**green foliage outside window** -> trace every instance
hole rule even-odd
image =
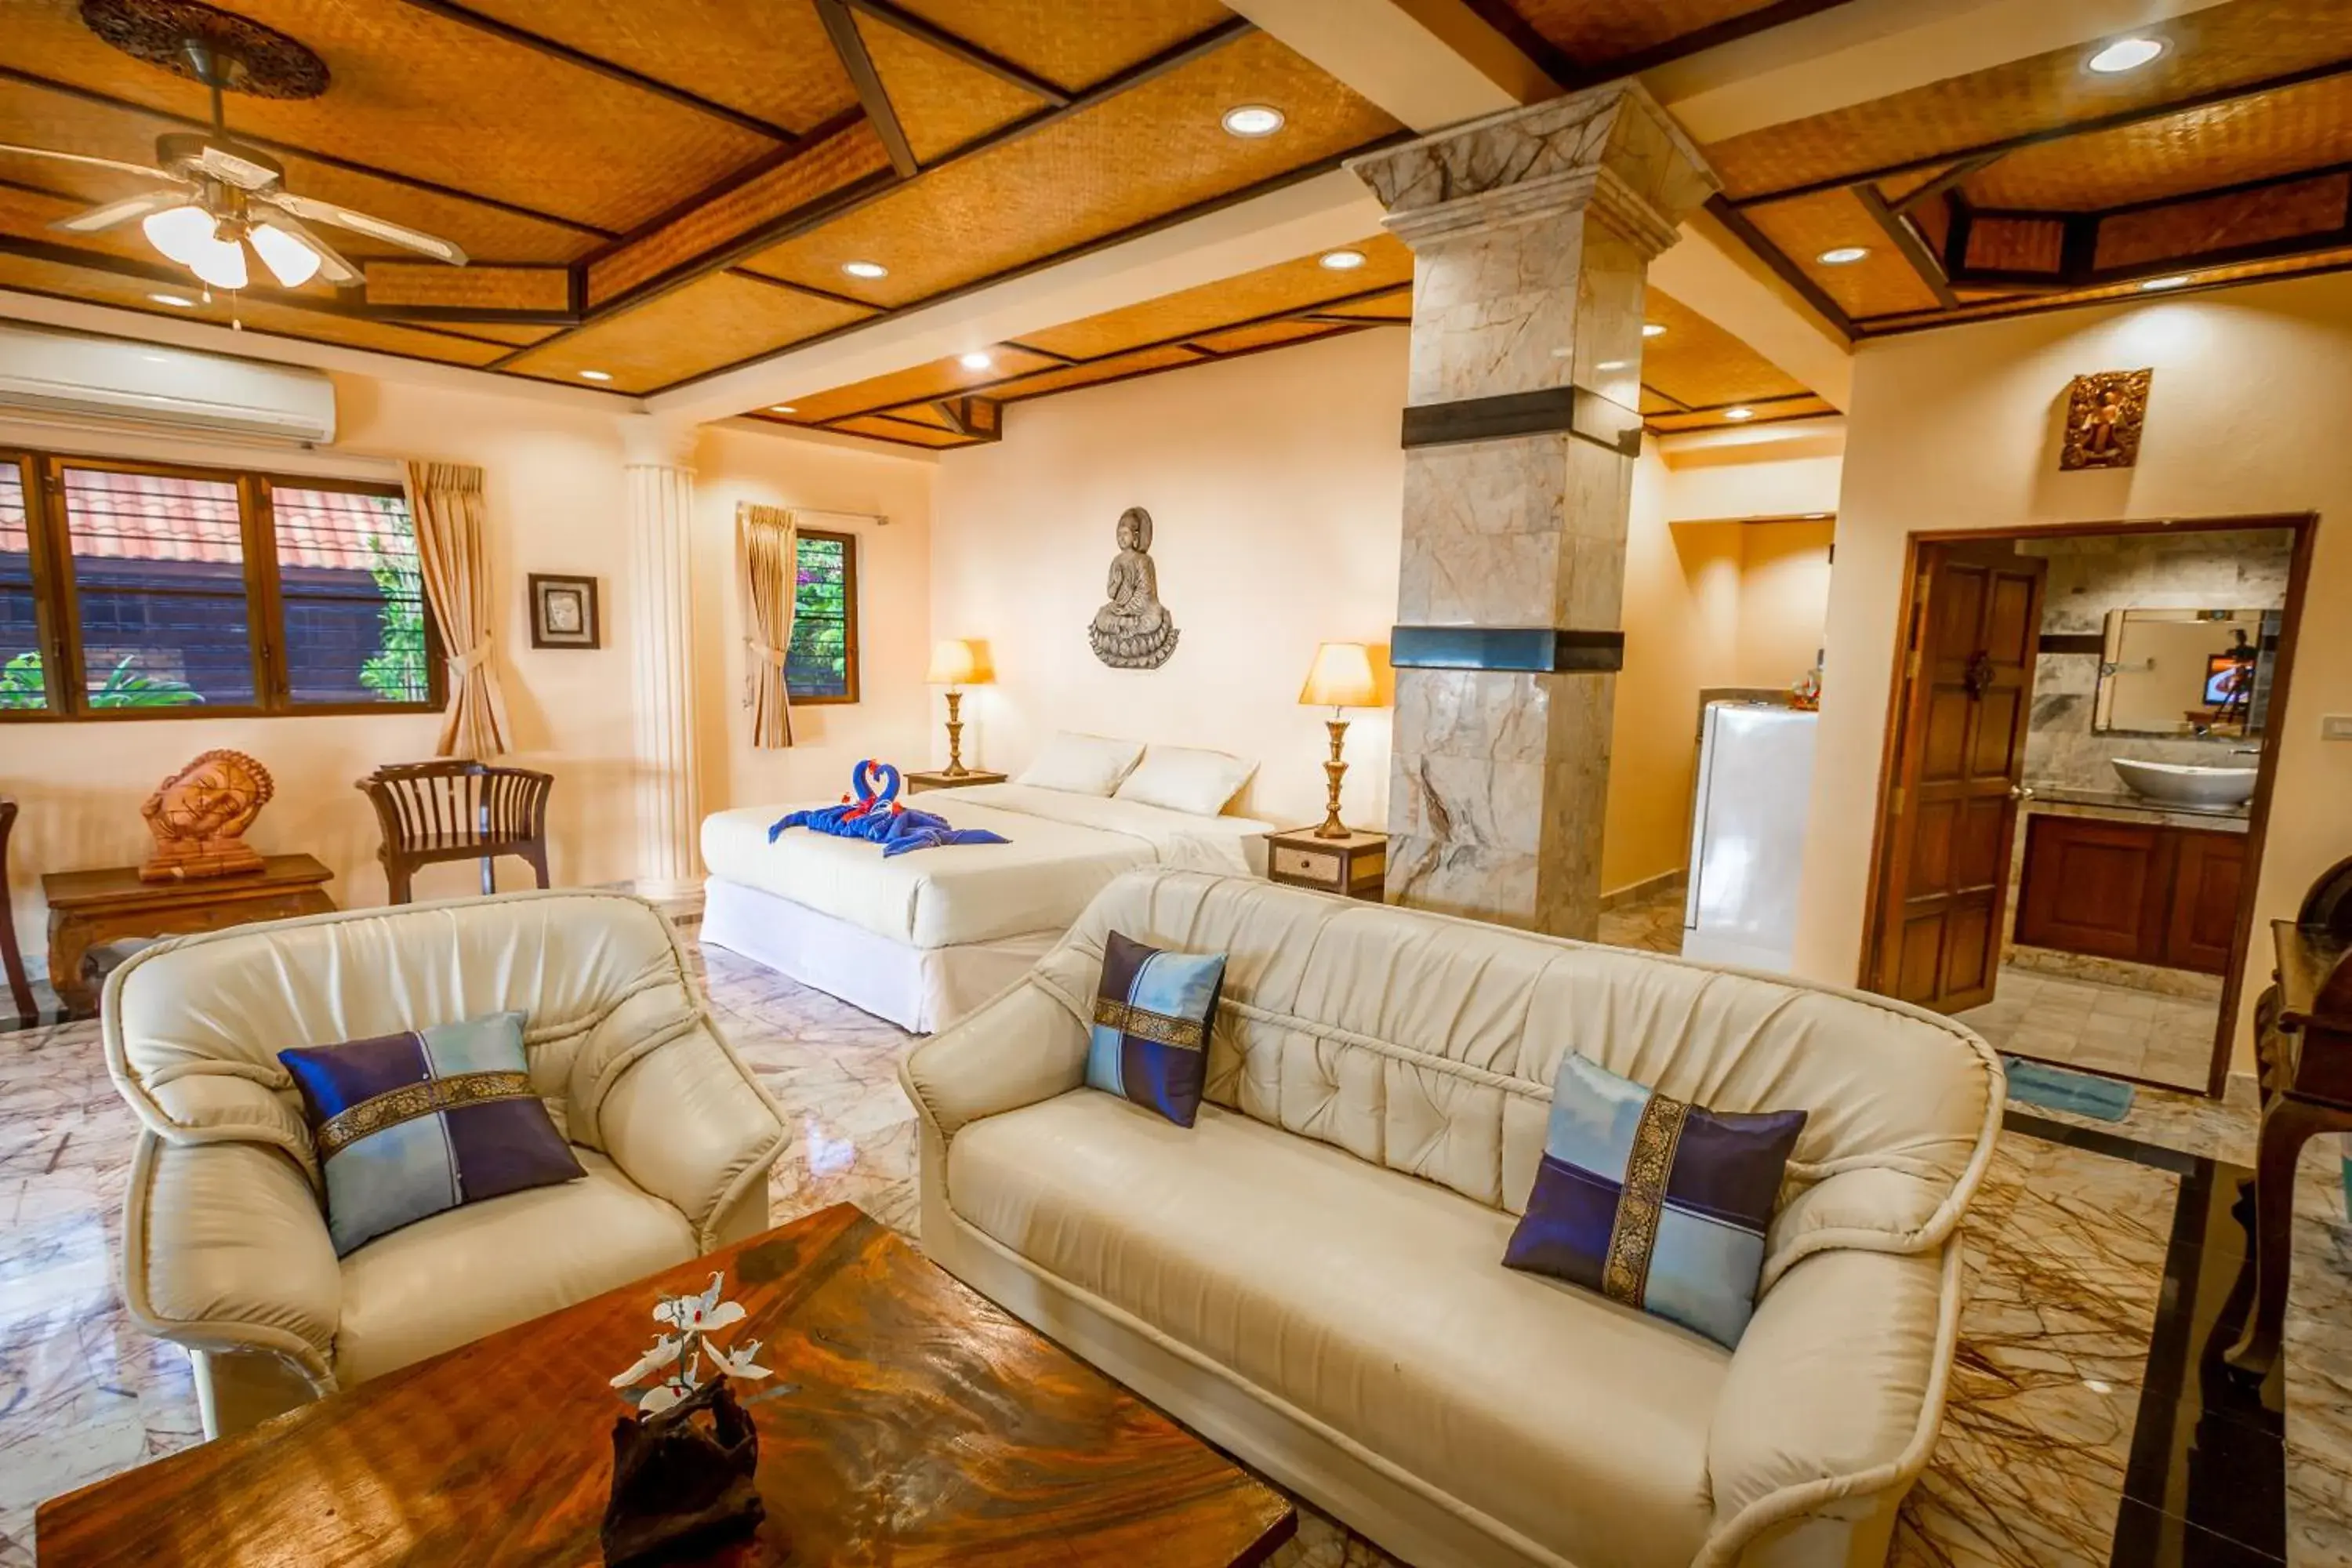
[[[364,661],[359,677],[360,684],[387,701],[407,703],[427,701],[430,690],[420,562],[415,552],[389,552],[373,533],[365,538],[371,574],[384,600],[379,609],[382,647]]]
[[[132,668],[132,658],[125,655],[86,700],[91,708],[142,708],[173,707],[203,703],[203,696],[186,683],[171,678],[144,675]],[[17,655],[0,667],[0,709],[40,710],[47,705],[41,653],[35,651]]]

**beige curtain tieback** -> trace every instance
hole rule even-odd
[[[484,665],[488,658],[492,639],[486,636],[466,653],[448,655],[448,664],[451,673],[463,676]]]
[[[758,663],[782,670],[788,666],[789,649],[780,649],[757,637],[746,637],[746,641]]]

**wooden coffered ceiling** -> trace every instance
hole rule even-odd
[[[984,444],[1003,437],[1007,405],[1410,321],[1412,258],[1402,243],[1382,234],[1348,247],[1363,263],[1343,271],[1325,266],[1322,255],[1303,258],[985,346],[983,365],[955,355],[751,412],[753,417],[797,427],[830,430],[938,450]],[[1640,409],[1650,430],[1660,433],[1817,416],[1836,411],[1731,334],[1654,287],[1648,294],[1647,321],[1663,331],[1645,342]]]
[[[578,384],[593,370],[612,391],[646,395],[1307,176],[1400,132],[1390,117],[1213,0],[233,0],[223,7],[297,37],[327,62],[331,85],[310,101],[228,96],[229,131],[284,161],[288,188],[446,236],[475,258],[464,269],[423,263],[353,235],[334,237],[367,274],[363,289],[251,288],[234,302],[247,328]],[[159,134],[202,125],[208,109],[200,86],[110,49],[82,25],[75,0],[5,0],[8,48],[0,59],[0,139],[146,163]],[[194,280],[150,249],[136,226],[82,237],[48,227],[86,205],[152,188],[129,175],[0,153],[0,287],[198,320],[228,320],[229,300],[173,307],[154,295],[196,300]],[[1223,131],[1222,112],[1243,102],[1273,104],[1286,119],[1277,134],[1250,141]],[[844,273],[849,261],[880,263],[879,279]]]
[[[2164,52],[2140,68],[2103,76],[2086,64],[2108,38],[2042,52],[1711,142],[1703,150],[1727,184],[1716,212],[1839,327],[1856,337],[2131,296],[2144,288],[2200,288],[2352,265],[2352,6],[2342,0],[2231,0],[2179,12],[2118,36],[2160,40]],[[1794,26],[1854,0],[1762,4],[1741,0],[1474,0],[1475,5],[1562,83],[1643,66],[1658,33],[1709,26],[1718,38]],[[1832,265],[1822,253],[1859,248],[1862,259]]]

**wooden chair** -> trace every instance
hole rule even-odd
[[[540,889],[550,887],[546,843],[546,808],[552,780],[548,773],[466,761],[449,760],[383,766],[356,784],[375,808],[383,839],[378,855],[386,875],[391,903],[411,902],[411,879],[417,868],[435,862],[479,858],[483,894],[495,893],[493,858],[505,854],[519,857],[534,868]]]
[[[13,800],[0,799],[0,968],[4,966],[10,993],[20,1026],[29,1027],[38,1023],[38,1014],[23,961],[13,918],[13,901],[7,884],[8,842],[19,808]]]

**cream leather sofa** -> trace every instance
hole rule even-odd
[[[1960,1219],[1988,1163],[2003,1095],[2000,1063],[1980,1039],[1946,1020],[1889,1001],[1230,878],[1141,871],[1111,884],[1022,984],[913,1051],[903,1078],[920,1115],[921,1239],[930,1258],[1222,1446],[1422,1568],[1464,1563],[1623,1568],[1876,1563],[1937,1431],[1961,1293]],[[1556,1065],[1571,1046],[1617,1072],[1716,1109],[1810,1110],[1769,1244],[1759,1308],[1735,1353],[1659,1321],[1499,1263],[1537,1167]],[[1199,1122],[1190,1131],[1082,1083],[1087,1016],[1109,930],[1162,947],[1231,953]]]
[[[555,891],[324,915],[181,939],[139,952],[110,975],[101,1005],[106,1058],[117,1087],[143,1123],[129,1178],[123,1261],[124,1300],[140,1325],[190,1349],[206,1436],[241,1431],[271,1415],[686,1260],[767,1227],[767,1171],[784,1145],[785,1128],[774,1104],[713,1026],[669,924],[647,903],[615,892]],[[415,1222],[337,1258],[321,1215],[318,1163],[280,1048],[373,1037],[521,1008],[532,1079],[588,1173],[586,1179],[485,1201]]]

